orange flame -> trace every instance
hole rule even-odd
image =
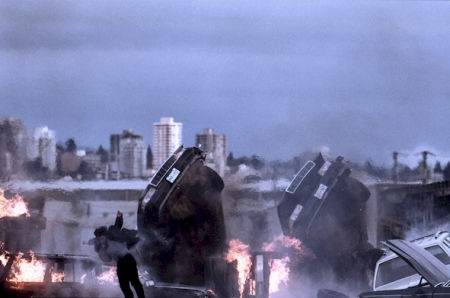
[[[290,269],[289,267],[291,260],[289,256],[287,256],[280,259],[272,259],[269,263],[270,270],[269,287],[269,292],[270,294],[278,292],[281,284],[287,285],[289,278]],[[266,243],[262,244],[262,249],[267,252],[282,251],[288,248],[293,249],[295,257],[303,256],[305,253],[301,246],[301,241],[297,239],[282,235],[278,235],[280,236],[275,237],[273,241]]]
[[[28,218],[30,215],[28,209],[27,203],[25,202],[24,201],[22,197],[16,194],[12,199],[6,199],[4,196],[4,190],[0,188],[0,218],[5,217],[17,217],[22,215],[26,215]]]
[[[117,273],[116,269],[115,267],[111,267],[109,270],[102,273],[98,276],[97,277],[99,284],[108,284],[106,283],[118,284]]]
[[[273,241],[267,243],[263,243],[262,248],[263,251],[276,251],[277,249],[284,248],[290,248],[294,249],[295,253],[298,255],[304,255],[305,253],[302,247],[300,246],[302,245],[300,240],[295,238],[290,237],[288,236],[280,235],[276,237],[275,237]]]
[[[87,274],[83,274],[80,278],[80,283],[83,284],[84,284],[86,276],[87,276]]]
[[[252,262],[249,245],[243,243],[237,239],[232,239],[229,244],[229,249],[225,256],[225,261],[230,262],[237,261],[237,266],[239,282],[239,288],[240,296],[243,296],[244,287],[250,273]]]
[[[6,280],[13,282],[43,282],[45,274],[46,269],[46,265],[41,261],[36,259],[36,258],[32,252],[30,252],[30,260],[23,258],[23,254],[19,253],[16,257],[17,258],[13,265],[11,269],[10,277]]]
[[[22,253],[20,253],[15,256],[10,255],[6,250],[4,253],[0,255],[0,261],[3,266],[5,266],[10,257],[15,257],[16,259],[12,265],[10,272],[6,280],[9,282],[17,283],[30,282],[43,282],[47,268],[47,264],[42,261],[37,259],[32,251],[30,251],[30,258],[24,258]],[[64,278],[64,272],[56,273],[52,272],[53,267],[49,268],[51,274],[51,278],[52,282],[63,282]],[[2,250],[4,244],[0,242],[0,250]]]
[[[0,253],[0,263],[2,266],[6,266],[6,264],[8,260],[7,256],[6,258],[6,253],[2,253],[1,255]],[[0,242],[0,252],[3,252],[4,248],[4,243],[2,242]]]
[[[62,273],[52,273],[52,282],[56,283],[60,283],[64,282],[64,272],[60,272]]]
[[[289,267],[290,257],[285,257],[281,259],[272,259],[269,264],[270,268],[269,287],[269,292],[270,294],[278,292],[281,284],[287,285],[289,278],[289,274],[290,270]]]

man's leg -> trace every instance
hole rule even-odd
[[[130,254],[128,254],[122,259],[126,259],[127,265],[127,270],[128,278],[130,282],[133,286],[135,290],[138,297],[139,298],[143,298],[145,297],[143,287],[139,279],[136,261],[135,261],[134,257]]]
[[[130,282],[128,274],[129,268],[128,270],[129,265],[127,264],[128,262],[126,258],[127,254],[126,256],[118,260],[117,265],[117,274],[119,282],[120,287],[122,291],[125,296],[125,298],[132,298],[134,297],[133,293],[130,288],[129,282]]]

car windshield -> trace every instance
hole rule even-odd
[[[380,264],[378,269],[376,278],[375,287],[378,287],[404,278],[418,273],[402,259],[398,257],[395,258]],[[430,247],[424,248],[446,265],[450,264],[450,258],[443,250],[440,246],[436,245]]]
[[[443,264],[448,265],[450,264],[450,258],[444,251],[440,246],[436,245],[434,246],[433,246],[426,248],[425,249],[432,254],[443,263]]]

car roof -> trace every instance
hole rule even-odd
[[[447,242],[449,247],[450,247],[450,233],[447,231],[438,231],[438,232],[418,238],[415,239],[410,241],[422,247],[426,248],[434,245],[438,245],[444,243],[442,242]],[[390,260],[395,258],[399,256],[390,250],[389,250],[387,251],[386,251],[384,256],[380,258],[377,264],[383,263]]]
[[[446,266],[430,253],[415,243],[399,239],[395,239],[386,241],[386,245],[413,268],[422,276],[434,287],[443,282],[450,280],[450,270]]]
[[[441,243],[446,240],[446,238],[450,237],[450,233],[446,231],[437,231],[439,232],[422,237],[413,240],[410,242],[413,242],[421,246],[427,246],[430,244],[436,244]]]

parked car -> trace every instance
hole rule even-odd
[[[399,239],[389,240],[384,244],[406,264],[411,268],[413,272],[417,273],[419,277],[417,284],[411,285],[407,288],[386,290],[377,290],[366,292],[359,294],[359,298],[395,298],[418,297],[423,298],[450,297],[450,268],[446,265],[429,251],[415,243]],[[317,297],[323,298],[342,297],[348,297],[341,293],[333,291],[320,290]],[[409,270],[402,266],[393,267],[392,274],[402,273]]]
[[[414,269],[409,266],[405,261],[396,254],[390,251],[377,262],[374,276],[373,287],[373,291],[403,289],[417,285],[421,278]],[[450,232],[436,232],[438,233],[416,239],[412,241],[414,243],[428,251],[438,259],[445,265],[450,268]]]

